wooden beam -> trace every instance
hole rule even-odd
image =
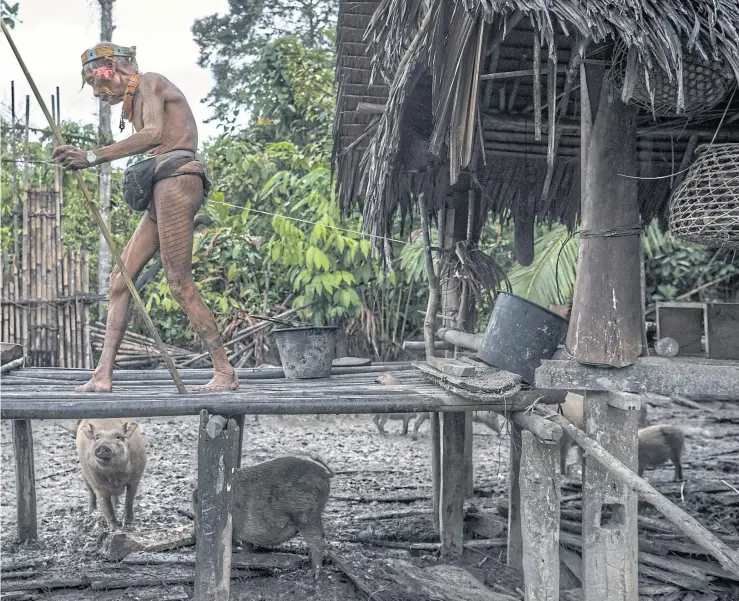
[[[464,412],[449,412],[442,415],[441,449],[440,529],[441,547],[442,557],[455,558],[461,556],[463,541],[465,482],[464,457],[464,439],[465,417]]]
[[[709,359],[683,358],[641,357],[631,366],[620,369],[607,369],[583,365],[572,361],[560,360],[542,361],[542,365],[536,370],[535,387],[564,390],[621,391],[636,393],[648,392],[665,395],[679,394],[690,397],[703,395],[724,397],[728,396],[739,397],[739,361],[713,361]]]
[[[585,454],[583,477],[583,510],[582,525],[583,547],[583,589],[584,601],[619,601],[634,600],[638,597],[637,584],[638,575],[637,566],[638,544],[637,515],[638,496],[632,490],[589,455]],[[593,437],[597,436],[602,446],[632,471],[636,471],[638,466],[638,448],[637,431],[639,414],[638,410],[624,410],[611,406],[608,398],[612,394],[605,392],[588,392],[585,397],[584,409],[586,433]]]
[[[580,250],[572,313],[566,344],[576,360],[585,364],[621,367],[632,365],[642,353],[640,284],[639,271],[640,247],[640,220],[637,193],[637,180],[622,175],[636,176],[636,110],[622,102],[609,78],[603,78],[598,107],[583,159],[587,159],[584,172],[581,207]],[[583,97],[591,94],[587,80],[580,90]],[[587,110],[583,110],[583,131],[587,136]]]
[[[464,427],[464,469],[465,473],[464,496],[469,499],[474,497],[474,483],[473,460],[473,412],[468,411],[464,413],[465,422]]]
[[[12,426],[12,434],[15,458],[16,489],[17,521],[18,536],[21,543],[33,542],[37,540],[37,521],[34,455],[32,429],[30,420],[14,420]]]
[[[196,562],[195,601],[229,601],[231,563],[233,479],[239,434],[235,421],[217,415],[209,416],[206,410],[200,412],[200,422],[198,452],[198,502],[196,510]]]
[[[523,430],[519,485],[520,490],[524,585],[526,599],[530,601],[559,601],[559,578],[560,574],[559,557],[560,506],[559,499],[559,445],[540,441],[530,432]]]
[[[534,411],[560,425],[567,434],[590,456],[642,497],[646,501],[652,505],[681,532],[718,560],[722,567],[739,578],[739,553],[733,550],[691,516],[662,495],[645,480],[637,475],[607,451],[595,440],[570,423],[567,419],[542,406],[537,406]]]
[[[522,428],[514,422],[510,423],[510,458],[509,481],[508,522],[507,565],[522,573],[523,567],[523,550],[520,481],[522,446]]]

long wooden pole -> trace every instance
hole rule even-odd
[[[121,258],[119,250],[102,218],[89,190],[86,186],[80,170],[75,170],[74,173],[92,214],[97,223],[132,296],[135,306],[139,309],[145,324],[157,347],[173,379],[179,394],[187,392],[172,359],[166,351],[164,345],[154,324],[147,312],[144,304]],[[0,19],[0,26],[36,97],[59,145],[64,145],[65,142],[46,105],[15,44],[4,22]]]

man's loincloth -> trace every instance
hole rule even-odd
[[[203,185],[203,193],[201,198],[193,199],[194,215],[200,208],[205,201],[211,184],[207,176],[207,170],[200,156],[189,150],[178,149],[149,157],[129,167],[124,174],[123,189],[123,196],[127,203],[136,211],[148,211],[150,216],[156,220],[156,211],[154,199],[154,187],[157,182],[166,179],[183,175],[195,175],[201,178]],[[199,163],[200,170],[195,171],[188,169],[179,172],[179,168],[194,162]]]
[[[211,186],[206,167],[204,162],[199,154],[189,150],[178,149],[166,152],[152,157],[156,163],[155,176],[154,180],[155,182],[170,178],[186,175],[194,175],[202,178],[203,188],[203,194],[201,200],[193,199],[193,210],[192,217],[196,214],[204,204]],[[157,218],[156,213],[156,204],[155,197],[152,193],[152,198],[148,206],[147,211],[148,215],[156,222]],[[179,172],[179,168],[193,162],[200,163],[200,171],[195,171],[188,169]],[[161,169],[165,169],[168,172],[163,175],[158,175]]]

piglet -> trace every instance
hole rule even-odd
[[[334,475],[333,471],[321,460],[292,457],[283,457],[252,466],[235,469],[233,487],[232,536],[234,541],[258,546],[271,547],[284,543],[300,533],[310,548],[314,576],[318,575],[325,551],[325,536],[322,521],[322,515],[330,494],[330,480]],[[197,487],[192,496],[196,534],[200,511]]]
[[[91,513],[98,502],[110,530],[119,526],[113,502],[125,491],[125,506],[124,525],[131,526],[134,520],[133,504],[146,463],[146,448],[137,423],[129,419],[115,418],[117,419],[84,419],[79,423],[76,438],[76,445],[84,479],[90,494],[89,507]]]
[[[670,459],[675,468],[674,481],[683,481],[681,458],[684,444],[684,435],[682,430],[677,426],[666,424],[659,424],[640,429],[638,433],[639,441],[638,464],[638,475],[641,477],[645,469],[657,467]]]
[[[581,395],[569,392],[566,396],[565,402],[559,405],[560,411],[564,417],[579,429],[584,431],[584,409],[583,405],[584,399]],[[568,453],[574,441],[564,432],[561,441],[561,473],[565,474]],[[639,418],[639,427],[644,427],[647,423],[647,408],[646,403],[642,403]],[[577,446],[579,455],[582,460],[582,450]]]
[[[385,433],[384,426],[388,419],[395,420],[402,420],[402,435],[407,435],[410,421],[418,415],[414,413],[394,413],[392,414],[377,414],[373,416],[373,420],[379,432],[384,435]]]
[[[481,423],[487,426],[498,434],[501,432],[501,427],[498,415],[494,412],[490,411],[473,411],[473,422],[477,423]],[[430,414],[427,412],[417,414],[417,418],[415,422],[412,437],[414,441],[418,439],[418,431],[422,423],[430,418]]]

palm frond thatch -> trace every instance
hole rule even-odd
[[[478,79],[482,73],[494,72],[497,56],[490,42],[517,38],[511,47],[519,48],[524,35],[533,41],[535,29],[552,59],[566,61],[577,39],[591,39],[593,46],[603,42],[617,42],[633,50],[647,74],[663,72],[682,86],[683,62],[692,55],[718,63],[739,79],[739,4],[734,0],[636,0],[616,4],[601,0],[433,0],[429,2],[382,0],[368,25],[365,43],[368,60],[390,85],[388,101],[359,163],[353,153],[339,177],[344,209],[356,203],[363,205],[364,223],[375,235],[384,235],[396,209],[409,210],[408,195],[441,180],[453,182],[459,169],[465,167],[477,148],[484,147],[485,167],[471,166],[493,211],[503,215],[533,185],[549,190],[536,205],[536,216],[549,222],[560,220],[572,227],[579,211],[579,136],[557,130],[561,139],[555,160],[547,154],[547,140],[538,147],[520,129],[484,124],[490,113],[479,116],[475,102],[485,97],[480,110],[488,111],[490,85],[478,95]],[[408,121],[415,110],[407,110],[422,69],[432,80],[433,139],[419,141],[415,146],[428,160],[428,168],[408,169]],[[663,215],[671,184],[670,180],[644,180],[638,185],[643,218]],[[651,177],[675,172],[685,153],[685,142],[672,140],[658,148],[664,160],[649,168]],[[500,159],[514,148],[519,155],[516,165]],[[518,115],[524,98],[532,98],[531,86],[518,94]],[[504,107],[501,93],[500,112],[514,104],[512,97]],[[490,35],[481,35],[483,24],[490,24]],[[640,153],[654,154],[640,141]],[[550,169],[539,170],[542,159],[547,159]],[[554,125],[546,124],[547,135],[554,135]],[[440,173],[440,163],[447,162],[446,176]],[[576,118],[579,109],[575,98],[573,110]],[[422,29],[431,12],[432,23]],[[566,104],[558,117],[568,112]],[[520,177],[526,169],[527,180]],[[510,32],[521,21],[514,34]]]

